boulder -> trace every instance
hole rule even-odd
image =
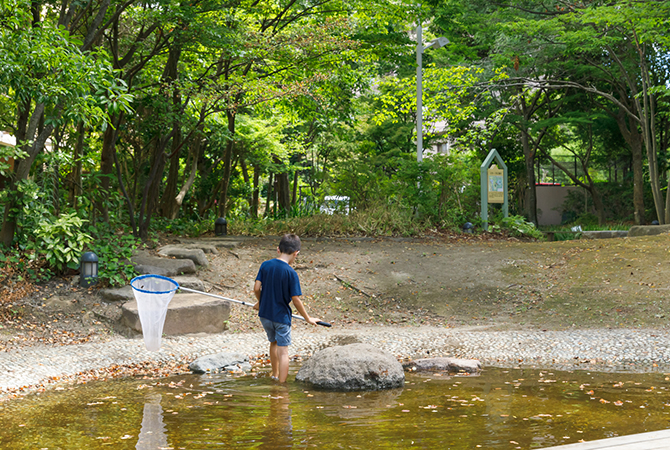
[[[128,285],[121,288],[111,289],[113,288],[105,289],[101,289],[98,294],[105,300],[110,302],[119,301],[126,302],[134,300],[134,296],[132,286]]]
[[[392,355],[368,344],[353,344],[326,348],[315,353],[300,369],[297,375],[296,380],[311,384],[318,388],[342,391],[391,389],[403,386],[405,378],[402,366]]]
[[[203,242],[195,241],[190,243],[179,243],[177,246],[187,249],[198,249],[202,250],[206,254],[218,254],[218,250],[215,245]]]
[[[164,335],[177,335],[195,333],[218,333],[227,329],[227,324],[230,314],[230,302],[199,294],[176,294],[169,304],[163,331]],[[142,328],[137,308],[137,302],[134,300],[123,305],[121,320],[123,324],[136,331],[141,332]]]
[[[205,285],[203,281],[195,277],[189,276],[176,276],[171,278],[178,283],[180,287],[182,287],[201,291],[205,291]]]
[[[164,258],[152,256],[144,252],[139,252],[131,258],[131,262],[138,273],[143,274],[153,274],[171,277],[179,274],[196,273],[196,268],[195,263],[189,259],[178,259]]]
[[[629,229],[628,233],[628,237],[637,237],[646,236],[657,235],[665,233],[670,232],[670,225],[652,225],[650,226],[634,226]]]
[[[431,358],[419,359],[407,362],[403,364],[403,368],[408,371],[415,371],[422,372],[426,371],[435,372],[448,372],[453,373],[457,372],[466,373],[478,373],[481,369],[481,363],[477,360],[459,359],[453,358],[439,357],[437,358]]]
[[[222,352],[215,354],[202,356],[198,358],[189,365],[189,369],[193,372],[202,374],[203,373],[220,372],[225,371],[230,372],[251,371],[251,365],[247,356],[237,353]]]
[[[208,266],[209,262],[203,250],[198,248],[186,248],[180,245],[178,246],[171,245],[163,247],[158,251],[159,255],[169,257],[173,257],[177,259],[187,259],[191,260],[196,264],[204,267]]]
[[[203,248],[203,246],[213,246],[218,249],[219,248],[229,248],[227,249],[238,247],[243,239],[243,237],[211,237],[209,238],[200,238],[196,240],[188,240],[184,239],[180,240],[180,243],[185,244],[189,244],[195,246],[199,248]]]

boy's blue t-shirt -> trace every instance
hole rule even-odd
[[[286,262],[278,259],[274,259],[263,262],[261,265],[256,280],[261,281],[261,296],[259,312],[260,317],[276,322],[290,325],[292,313],[289,304],[293,296],[298,296],[302,295],[298,276],[294,269]]]

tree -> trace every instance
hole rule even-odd
[[[0,87],[15,111],[14,120],[2,119],[16,137],[18,150],[8,186],[0,237],[0,242],[8,246],[13,241],[21,205],[21,185],[28,177],[37,155],[44,150],[46,142],[56,127],[68,121],[81,122],[92,126],[106,120],[108,107],[123,107],[129,99],[124,94],[125,86],[117,80],[110,66],[93,54],[81,50],[85,45],[55,23],[43,19],[39,8],[31,10],[31,6],[40,6],[23,0],[3,2],[0,8],[0,74]]]

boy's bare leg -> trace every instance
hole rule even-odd
[[[278,382],[282,383],[286,382],[288,376],[289,366],[288,346],[277,346],[278,372]]]
[[[272,372],[272,377],[278,380],[279,376],[279,364],[277,350],[278,348],[276,340],[270,344],[270,352],[269,350]]]

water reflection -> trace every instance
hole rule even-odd
[[[388,409],[397,407],[399,404],[398,398],[403,392],[403,388],[386,390],[370,391],[338,392],[328,391],[314,391],[312,395],[305,400],[308,404],[318,407],[324,408],[323,413],[328,416],[333,417],[338,417],[342,419],[357,419],[369,417],[375,417]]]
[[[143,418],[140,432],[136,446],[136,450],[156,450],[168,447],[168,442],[166,434],[166,428],[163,421],[163,411],[161,405],[162,396],[158,393],[150,393],[145,398],[145,403],[143,413]]]
[[[289,389],[287,385],[281,385],[277,384],[270,387],[269,402],[269,409],[267,419],[262,433],[261,444],[259,448],[264,449],[289,448],[293,447],[293,436],[292,413],[290,403]]]

